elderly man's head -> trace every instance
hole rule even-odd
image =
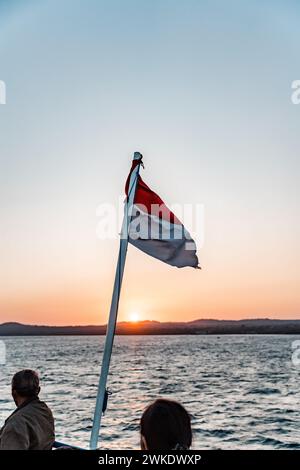
[[[13,376],[12,381],[12,395],[17,406],[18,406],[27,400],[38,396],[40,391],[39,381],[39,377],[37,372],[29,369],[25,369],[18,372]]]

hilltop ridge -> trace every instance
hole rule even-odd
[[[119,322],[117,325],[116,334],[123,335],[154,335],[177,334],[193,334],[197,335],[210,334],[300,334],[300,320],[278,320],[264,318],[260,319],[227,320],[205,319],[200,319],[187,322],[161,322],[149,320],[134,322]],[[106,325],[67,325],[63,326],[37,325],[29,325],[16,322],[7,322],[0,325],[0,336],[30,336],[53,335],[104,335],[106,332]]]

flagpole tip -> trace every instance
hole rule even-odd
[[[137,160],[139,160],[143,158],[142,154],[139,152],[134,152],[134,158],[132,159]]]

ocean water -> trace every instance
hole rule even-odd
[[[145,406],[158,397],[173,398],[183,403],[192,416],[194,449],[300,449],[300,370],[292,362],[292,342],[300,338],[296,336],[257,335],[253,336],[122,336],[116,337],[109,379],[109,387],[112,392],[107,412],[103,419],[101,447],[107,449],[139,449],[139,419]],[[41,398],[47,402],[55,414],[57,439],[84,447],[88,446],[104,341],[104,337],[70,336],[60,337],[13,337],[1,338],[6,343],[7,357],[6,365],[0,365],[0,426],[14,407],[10,394],[10,380],[13,373],[23,368],[34,368],[40,373],[42,385]]]

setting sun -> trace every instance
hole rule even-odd
[[[140,317],[138,313],[136,312],[132,312],[129,316],[129,321],[134,322],[138,322],[140,319]]]

